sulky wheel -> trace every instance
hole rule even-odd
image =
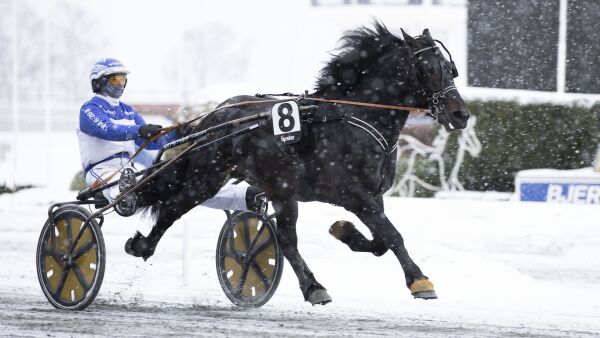
[[[219,236],[216,255],[216,264],[218,277],[222,288],[229,299],[239,307],[259,307],[265,304],[275,292],[279,283],[283,268],[283,256],[280,250],[276,234],[275,220],[273,216],[263,223],[254,212],[245,211],[234,213],[224,225]]]
[[[100,227],[95,220],[91,220],[70,256],[68,252],[78,235],[84,222],[90,214],[86,209],[76,205],[67,205],[60,208],[53,213],[54,221],[48,220],[42,230],[38,243],[36,260],[38,277],[42,290],[49,301],[54,307],[62,309],[80,310],[86,308],[93,300],[99,291],[103,278],[106,258],[104,242]]]

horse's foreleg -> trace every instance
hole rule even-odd
[[[305,299],[313,304],[325,304],[331,302],[331,297],[327,294],[326,290],[321,284],[317,282],[314,276],[301,256],[297,248],[298,238],[297,240],[296,225],[298,214],[298,203],[294,200],[283,201],[275,199],[272,202],[276,213],[277,225],[277,235],[284,255],[292,267],[299,281],[300,287]]]
[[[332,236],[348,245],[351,250],[357,252],[368,252],[373,254],[376,256],[380,256],[387,252],[388,249],[379,234],[372,232],[373,240],[368,239],[355,227],[353,223],[342,220],[336,222],[332,225],[330,227],[329,231]],[[383,198],[381,197],[376,199],[377,204],[383,209]]]
[[[389,220],[385,214],[382,205],[378,204],[376,200],[362,193],[359,198],[363,201],[361,206],[355,204],[347,209],[355,214],[371,231],[375,235],[382,240],[384,245],[394,253],[399,261],[405,275],[405,281],[411,292],[415,298],[425,298],[423,299],[437,298],[432,283],[425,277],[420,269],[412,259],[408,253],[401,235]]]

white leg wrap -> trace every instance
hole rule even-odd
[[[207,200],[200,205],[207,207],[216,209],[231,210],[248,210],[246,204],[245,195],[246,197],[246,191],[249,185],[245,182],[242,182],[236,185],[228,183],[224,187],[219,190],[215,196]]]

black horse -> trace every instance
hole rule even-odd
[[[353,213],[370,229],[373,240],[368,240],[349,222],[339,221],[331,226],[330,233],[355,251],[370,252],[379,256],[390,250],[396,255],[404,271],[406,284],[416,298],[437,298],[433,286],[410,257],[400,234],[385,215],[382,194],[392,186],[395,177],[397,140],[409,114],[402,110],[365,107],[310,100],[314,98],[343,100],[415,107],[429,107],[433,116],[448,129],[464,129],[471,114],[454,85],[453,78],[458,75],[454,64],[446,59],[426,29],[421,36],[411,37],[402,30],[403,38],[394,35],[376,21],[374,29],[362,28],[348,32],[342,38],[342,47],[323,69],[317,83],[316,91],[299,101],[309,106],[309,117],[303,116],[301,141],[292,145],[284,145],[273,134],[273,128],[270,123],[247,134],[215,144],[204,151],[179,161],[141,189],[139,196],[141,204],[151,209],[157,221],[147,238],[139,234],[128,241],[126,249],[135,256],[150,257],[163,234],[182,215],[214,195],[230,178],[242,179],[263,190],[269,195],[275,210],[278,227],[277,232],[283,253],[295,271],[304,297],[313,304],[325,304],[331,300],[325,289],[316,279],[297,249],[296,223],[298,216],[298,201],[319,201],[341,206]],[[199,130],[234,119],[271,110],[273,103],[257,103],[222,110],[208,116],[197,126]],[[265,100],[255,96],[238,96],[225,101],[222,105],[253,100]],[[223,130],[222,135],[232,132]]]

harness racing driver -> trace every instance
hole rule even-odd
[[[120,101],[122,95],[127,84],[127,76],[130,72],[119,60],[112,58],[105,58],[97,61],[93,66],[89,76],[94,96],[81,107],[77,132],[82,166],[86,183],[91,186],[96,182],[103,184],[119,180],[118,185],[102,191],[104,197],[111,203],[124,191],[128,190],[136,184],[135,165],[131,162],[125,165],[144,141],[160,133],[162,126],[153,124],[147,124],[139,113],[130,106]],[[201,204],[213,208],[231,210],[244,210],[261,211],[266,203],[262,197],[263,193],[258,188],[244,184],[227,184],[212,198]],[[120,216],[131,216],[137,210],[137,195],[130,194],[114,206]],[[176,139],[175,131],[161,137],[155,142],[150,142],[146,149],[153,150],[160,149],[163,145]]]

